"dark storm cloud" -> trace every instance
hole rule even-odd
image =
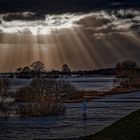
[[[93,37],[98,38],[102,37],[106,35],[110,35],[113,33],[123,33],[130,34],[128,33],[135,34],[139,34],[140,28],[140,12],[139,10],[129,9],[125,10],[121,9],[122,10],[113,10],[109,12],[105,11],[101,11],[95,12],[90,14],[84,18],[81,19],[76,23],[83,26],[85,30],[88,30],[93,33]]]
[[[29,11],[41,13],[54,13],[71,12],[84,12],[99,8],[122,8],[134,7],[138,7],[138,9],[140,5],[140,1],[138,0],[100,0],[0,0],[0,11],[3,12],[17,12]]]
[[[18,13],[20,12],[14,13],[4,14],[0,14],[1,20],[0,29],[0,33],[14,33],[23,34],[43,35],[41,34],[46,35],[52,33],[52,31],[57,35],[65,33],[64,31],[63,33],[63,29],[71,28],[72,26],[76,26],[76,27],[86,31],[91,32],[93,37],[98,38],[102,37],[106,35],[118,32],[124,33],[128,33],[133,32],[131,33],[139,34],[140,28],[140,10],[130,9],[121,9],[117,10],[114,10],[110,11],[106,10],[102,10],[86,13],[71,13],[55,15],[46,15],[45,18],[46,19],[29,21],[25,20],[15,20],[9,21],[6,19],[10,17],[8,16],[17,16],[17,17],[21,15],[25,19],[31,17],[29,16],[34,16],[34,13],[28,12]]]

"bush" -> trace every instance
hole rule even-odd
[[[7,102],[9,92],[10,86],[10,80],[8,79],[0,79],[0,112],[5,116],[7,116],[7,111],[10,104]]]
[[[40,116],[55,115],[60,114],[64,112],[64,107],[62,103],[56,101],[55,98],[56,97],[51,96],[49,97],[44,97],[39,100],[41,101],[35,102],[31,102],[23,103],[19,106],[18,113],[19,114],[21,115],[19,116]]]
[[[22,116],[41,116],[58,114],[63,112],[64,111],[63,98],[64,97],[69,95],[75,92],[76,91],[74,87],[68,83],[63,81],[59,81],[52,79],[42,79],[38,78],[40,79],[33,79],[29,87],[25,87],[19,90],[17,93],[16,99],[21,102],[18,109],[18,114],[20,114]]]

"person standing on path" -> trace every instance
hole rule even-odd
[[[86,119],[87,117],[87,100],[85,98],[82,103],[83,109],[83,118]]]

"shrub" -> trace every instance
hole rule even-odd
[[[63,81],[59,81],[52,79],[42,79],[38,78],[40,79],[33,79],[29,87],[26,87],[19,90],[16,97],[20,102],[22,102],[19,106],[18,113],[22,116],[43,116],[51,114],[51,115],[56,114],[62,113],[64,111],[63,98],[63,97],[68,96],[74,93],[75,93],[76,89],[71,85],[68,83]]]
[[[140,87],[140,83],[139,78],[140,78],[139,71],[139,67],[135,62],[131,61],[125,61],[121,63],[118,63],[116,67],[116,71],[118,75],[117,74],[117,78],[121,86],[130,87],[134,87],[139,85]]]
[[[10,88],[10,80],[8,79],[0,79],[0,112],[5,116],[7,116],[7,112],[9,105],[9,103],[7,102],[9,90]]]

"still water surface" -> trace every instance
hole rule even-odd
[[[132,93],[120,95],[116,95],[103,98],[99,99],[94,99],[93,102],[88,103],[87,118],[88,119],[83,119],[83,112],[82,105],[81,103],[67,104],[66,105],[66,111],[64,115],[62,116],[52,117],[30,118],[15,118],[5,119],[1,118],[0,121],[0,139],[3,140],[17,139],[21,140],[28,139],[28,140],[40,138],[51,139],[62,138],[66,139],[67,138],[78,138],[79,136],[83,136],[96,133],[105,127],[109,125],[115,121],[135,110],[140,109],[140,92],[134,92],[136,93]]]

